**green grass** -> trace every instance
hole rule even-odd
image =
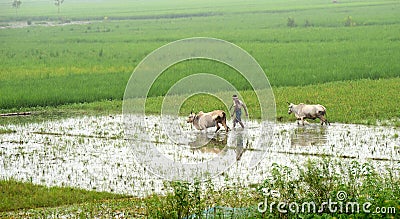
[[[102,101],[99,101],[87,103],[74,103],[65,105],[53,106],[39,107],[20,108],[16,109],[0,110],[0,112],[4,113],[15,112],[31,112],[31,116],[17,116],[1,117],[0,124],[21,124],[32,123],[45,120],[59,120],[65,118],[76,117],[88,115],[90,116],[97,115],[101,115],[120,114],[122,111],[122,101],[118,100],[106,100]]]
[[[2,200],[0,203],[0,212],[9,211],[15,211],[21,209],[31,209],[43,207],[51,207],[65,205],[70,205],[76,203],[80,203],[106,199],[108,200],[115,199],[126,198],[130,196],[101,192],[87,191],[82,189],[58,187],[48,187],[36,185],[29,183],[18,182],[14,180],[0,180],[0,199]]]
[[[8,181],[1,182],[0,192],[7,193],[5,201],[12,200],[16,201],[24,199],[14,194],[32,195],[37,194],[31,200],[43,200],[41,208],[34,208],[26,207],[22,210],[15,210],[8,212],[0,212],[0,217],[48,217],[52,216],[61,217],[68,215],[76,215],[81,218],[101,217],[108,218],[114,217],[155,218],[182,218],[192,215],[200,215],[206,218],[212,217],[219,218],[296,218],[300,217],[307,218],[397,218],[400,211],[400,191],[398,186],[399,178],[393,169],[386,169],[384,174],[379,170],[374,169],[369,163],[359,163],[355,161],[345,165],[341,160],[323,158],[308,160],[304,166],[290,167],[273,164],[271,176],[260,183],[246,187],[239,182],[228,186],[230,180],[236,180],[231,176],[225,175],[225,183],[227,184],[223,190],[216,189],[210,181],[202,182],[164,182],[168,192],[164,195],[154,195],[141,199],[116,197],[110,194],[113,198],[104,199],[108,196],[104,193],[99,199],[98,193],[66,189],[62,190]],[[309,203],[314,202],[317,207],[316,211],[292,213],[288,205],[295,202],[301,207],[302,203]],[[326,206],[321,212],[317,212],[323,204],[329,201],[337,203],[344,203],[344,207],[340,208],[338,204],[332,206],[337,211],[330,211]],[[358,203],[360,207],[359,212],[345,212],[347,202]],[[257,211],[258,204],[266,201],[269,205],[263,214]],[[391,213],[375,213],[376,207],[390,209]],[[278,212],[277,202],[286,203],[282,208],[289,213]],[[362,209],[364,203],[370,203],[369,207],[370,213],[366,213]],[[274,197],[267,193],[272,190],[279,192],[280,196]],[[339,200],[338,193],[346,192],[346,198]],[[60,190],[53,196],[49,196],[49,191]],[[74,193],[80,195],[75,199],[69,199],[68,194],[72,197]],[[206,211],[215,206],[215,210]],[[11,210],[15,208],[11,207],[3,210]],[[298,177],[292,177],[295,172]],[[45,198],[52,198],[46,202]],[[91,200],[88,196],[96,200]]]
[[[15,133],[15,130],[7,129],[3,128],[0,128],[0,134],[4,134]]]
[[[400,78],[395,78],[391,79],[370,80],[346,81],[299,87],[283,87],[275,89],[274,92],[276,98],[277,110],[277,118],[287,118],[287,102],[299,103],[301,102],[311,104],[318,103],[324,105],[327,109],[327,117],[329,121],[347,123],[374,124],[379,120],[385,121],[390,120],[398,121],[400,118],[400,112],[396,106],[400,99],[396,94],[400,85]]]
[[[288,0],[276,2],[276,1],[265,2],[261,1],[254,1],[250,3],[238,0],[230,1],[224,0],[216,2],[211,0],[205,0],[200,3],[194,0],[184,1],[179,0],[167,2],[161,0],[149,1],[137,1],[133,2],[128,0],[92,2],[88,1],[71,0],[62,4],[60,14],[57,13],[57,9],[52,2],[29,0],[24,1],[16,15],[16,10],[11,7],[11,2],[6,0],[1,0],[0,5],[2,12],[0,19],[4,21],[36,19],[40,19],[47,20],[51,19],[68,18],[72,20],[81,19],[103,19],[107,16],[110,19],[153,19],[179,17],[183,17],[195,14],[202,14],[206,10],[211,13],[218,14],[249,13],[253,12],[274,14],[287,13],[295,14],[300,12],[314,10],[324,10],[324,12],[343,14],[356,11],[354,8],[362,8],[368,12],[372,11],[376,8],[381,9],[399,2],[392,0],[378,1],[374,0],[366,1],[359,0],[355,1],[341,1],[341,4],[333,4],[329,1],[322,1],[314,0],[304,1]],[[392,13],[385,15],[385,20],[390,20],[386,18],[396,19],[396,13],[392,11]],[[367,18],[369,13],[356,13]],[[323,20],[329,20],[328,17]]]
[[[3,109],[18,107],[53,106],[63,105],[71,103],[93,102],[95,101],[102,100],[121,99],[124,93],[124,86],[120,85],[129,79],[130,74],[116,74],[78,74],[54,77],[12,81],[6,81],[0,82],[2,93],[5,94],[0,100],[0,104]],[[23,88],[21,91],[16,91],[16,87]]]
[[[45,20],[58,20],[60,16],[77,20],[98,20],[89,24],[49,27],[33,25],[27,28],[1,29],[0,39],[5,46],[0,49],[0,57],[2,61],[0,68],[0,109],[43,106],[53,106],[71,103],[90,102],[110,99],[121,100],[125,86],[136,65],[152,51],[167,43],[187,37],[202,36],[220,38],[234,43],[246,50],[257,60],[266,73],[273,87],[299,86],[337,81],[367,79],[391,78],[400,76],[400,64],[397,59],[400,55],[400,17],[396,15],[400,8],[399,2],[387,0],[383,1],[356,1],[333,4],[328,1],[295,1],[287,0],[283,2],[263,2],[223,1],[216,3],[209,1],[200,4],[195,1],[172,1],[167,4],[161,1],[141,2],[119,1],[115,3],[105,2],[96,4],[71,2],[65,2],[62,6],[62,15],[57,15],[55,5],[44,3],[23,2],[17,18],[13,9],[4,6],[0,19],[6,23],[18,19],[36,18],[33,23]],[[205,72],[215,73],[234,83],[240,91],[250,89],[242,80],[237,80],[237,72],[219,63],[201,60],[193,60],[177,64],[166,71],[156,82],[149,96],[161,96],[177,80],[192,73]],[[349,27],[344,26],[345,19],[350,15],[357,26]],[[291,28],[286,25],[288,17],[294,17],[297,27]],[[42,17],[38,14],[44,14],[49,17]],[[85,16],[79,16],[86,10]],[[104,20],[104,16],[108,16],[109,20]],[[307,20],[308,26],[304,26]]]
[[[276,119],[279,121],[295,121],[295,116],[287,114],[288,106],[287,102],[313,104],[323,104],[327,109],[327,117],[330,122],[353,123],[374,125],[379,123],[398,126],[398,121],[400,121],[400,112],[397,106],[400,100],[398,93],[400,85],[400,78],[374,80],[366,79],[354,81],[345,81],[325,83],[324,84],[290,87],[281,87],[273,88],[276,104]],[[195,96],[186,101],[182,106],[180,113],[182,115],[188,115],[192,109],[196,112],[201,111],[209,111],[220,108],[226,110],[223,103],[214,98],[208,98],[205,96]],[[260,113],[258,105],[258,100],[252,91],[243,91],[241,93],[249,109],[250,119],[260,119]],[[161,108],[163,97],[149,98],[147,101],[146,110],[151,113],[159,113]]]
[[[291,87],[281,87],[273,88],[276,104],[276,116],[277,120],[282,122],[289,121],[295,121],[295,116],[287,114],[287,102],[314,104],[318,103],[324,105],[327,109],[327,117],[330,122],[353,123],[373,125],[378,124],[399,126],[400,122],[400,112],[396,104],[400,102],[400,97],[398,94],[398,89],[400,85],[400,78],[389,79],[346,81],[333,82],[315,85]],[[106,100],[87,103],[75,103],[53,107],[39,107],[1,110],[2,113],[19,111],[23,112],[32,110],[33,116],[17,117],[5,117],[0,120],[0,124],[25,122],[33,122],[45,119],[56,119],[74,116],[91,115],[99,115],[118,114],[122,113],[122,101],[118,100]],[[224,104],[216,98],[206,95],[196,95],[183,102],[179,112],[181,116],[186,116],[193,110],[194,112],[203,111],[210,111],[216,109],[226,109]],[[241,93],[249,109],[250,119],[260,119],[260,114],[257,99],[252,91],[242,91]],[[146,104],[146,112],[150,114],[160,114],[163,97],[152,97],[147,99]]]

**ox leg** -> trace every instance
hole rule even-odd
[[[303,127],[305,125],[304,120],[304,118],[301,118],[302,123]]]
[[[329,121],[324,117],[325,123],[326,125],[330,125]]]
[[[222,124],[224,127],[226,131],[227,132],[228,132],[230,128],[227,126],[226,121],[225,122],[223,119]]]
[[[322,126],[325,122],[326,125],[328,125],[328,123],[327,119],[323,116],[320,117],[321,123]]]
[[[218,131],[220,128],[218,121],[216,124],[217,129],[216,129],[215,133],[218,132]]]

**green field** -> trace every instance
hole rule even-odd
[[[2,201],[0,204],[0,212],[5,211],[43,207],[53,207],[68,204],[80,203],[97,200],[110,199],[116,199],[127,198],[128,196],[113,194],[102,192],[89,192],[81,189],[56,187],[48,188],[30,183],[24,183],[11,180],[0,180],[0,189],[2,192],[0,195]]]
[[[304,1],[265,2],[221,1],[214,3],[208,0],[200,4],[196,1],[175,1],[167,3],[162,1],[121,1],[117,3],[105,2],[64,2],[59,15],[54,4],[37,1],[24,1],[17,14],[8,2],[2,0],[0,21],[3,26],[11,25],[16,21],[32,24],[24,28],[9,28],[0,30],[0,38],[3,45],[0,51],[2,63],[0,67],[0,110],[5,111],[14,111],[24,107],[55,106],[72,103],[81,103],[105,100],[121,100],[128,80],[136,65],[152,51],[167,43],[184,38],[200,36],[220,38],[234,43],[250,53],[259,63],[266,73],[273,88],[298,86],[348,80],[395,78],[400,77],[400,64],[397,59],[400,55],[400,18],[398,14],[400,3],[396,1],[344,1],[334,4],[330,1]],[[162,74],[150,91],[149,96],[162,96],[171,85],[181,78],[192,73],[209,72],[222,76],[232,83],[240,90],[251,89],[238,77],[238,73],[220,63],[203,60],[191,60],[173,66]],[[327,99],[317,99],[327,103],[334,98],[347,99],[351,96],[336,96],[341,92],[333,90]],[[300,97],[292,98],[289,90],[287,101],[307,102]],[[381,92],[395,99],[398,95],[386,92],[383,85]],[[90,23],[63,25],[75,21],[90,21]],[[288,18],[293,18],[296,26],[288,27]],[[43,25],[47,22],[54,22],[60,25],[50,27]],[[350,15],[352,25],[346,27],[346,21]],[[400,115],[391,113],[387,120]]]
[[[168,1],[154,0],[144,1],[67,0],[60,6],[60,13],[52,1],[23,0],[19,9],[12,8],[10,0],[0,0],[0,113],[20,111],[33,111],[35,116],[0,118],[0,125],[6,123],[26,122],[87,114],[120,114],[125,87],[132,73],[141,60],[159,47],[176,40],[191,37],[210,37],[222,39],[236,44],[253,56],[265,72],[273,89],[276,101],[277,121],[294,121],[294,117],[287,115],[287,102],[321,103],[327,107],[329,121],[334,122],[393,125],[400,126],[400,111],[398,105],[400,101],[400,0],[340,0],[335,4],[330,0],[296,0],[246,1],[178,0]],[[228,189],[229,193],[221,194],[212,188],[213,199],[196,199],[200,193],[192,189],[197,185],[169,185],[176,193],[168,193],[165,197],[155,196],[144,199],[133,199],[111,194],[95,193],[67,188],[49,188],[11,181],[0,181],[1,200],[0,217],[18,217],[18,209],[22,209],[20,217],[43,217],[59,212],[63,215],[86,212],[79,217],[94,217],[111,213],[110,217],[121,211],[129,212],[128,216],[145,217],[175,217],[198,212],[209,204],[229,205],[236,207],[249,207],[263,199],[258,190],[245,190],[239,195],[234,188]],[[399,189],[392,186],[399,183],[398,176],[381,176],[375,170],[363,175],[348,175],[342,180],[316,168],[324,164],[312,163],[302,169],[303,181],[294,181],[274,171],[274,187],[287,191],[284,198],[298,202],[310,200],[308,196],[290,196],[299,192],[304,184],[320,183],[311,196],[323,198],[336,197],[337,191],[346,190],[356,200],[372,200],[374,206],[395,206],[399,213]],[[159,113],[162,97],[175,82],[193,73],[209,72],[225,78],[239,90],[248,104],[251,119],[258,119],[257,104],[248,84],[235,70],[221,63],[208,60],[189,60],[170,67],[155,82],[149,93],[147,109],[148,113]],[[188,100],[181,108],[181,114],[185,115],[195,107],[195,111],[205,111],[224,106],[218,101],[202,100],[199,96]],[[254,215],[254,217],[282,217],[276,212],[270,215]],[[354,215],[325,215],[325,218],[339,217],[346,218]],[[390,215],[357,215],[361,217],[390,217]],[[299,186],[289,191],[285,189],[287,184]],[[0,127],[0,134],[13,132]],[[267,179],[261,186],[271,186]],[[183,191],[184,195],[178,196],[177,191]]]

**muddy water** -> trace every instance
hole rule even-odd
[[[382,171],[389,167],[395,170],[395,174],[399,174],[400,152],[399,128],[340,124],[333,124],[327,127],[314,124],[299,126],[295,124],[266,124],[247,120],[245,129],[238,128],[228,133],[222,132],[214,134],[212,129],[205,133],[196,130],[186,123],[184,118],[170,121],[180,128],[169,128],[167,132],[159,125],[160,117],[152,116],[145,118],[137,117],[138,122],[134,128],[134,141],[129,141],[124,129],[121,115],[110,116],[74,118],[21,125],[8,125],[2,128],[14,130],[14,133],[0,134],[0,178],[5,179],[11,178],[51,186],[71,186],[92,190],[105,191],[143,196],[153,192],[163,193],[163,179],[149,172],[149,167],[142,163],[137,149],[150,142],[167,158],[184,164],[197,163],[217,158],[226,164],[222,170],[224,175],[213,178],[216,185],[228,176],[234,181],[239,181],[243,184],[250,184],[260,182],[268,176],[272,164],[276,163],[291,166],[298,165],[310,158],[333,157],[348,163],[355,160],[359,162],[368,162],[373,166]],[[256,153],[258,158],[254,169],[248,168]],[[270,136],[258,142],[260,136]],[[268,126],[268,129],[261,129],[260,126]],[[260,133],[261,130],[269,133]]]
[[[82,25],[89,24],[95,22],[101,22],[99,21],[70,21],[65,23],[46,21],[40,21],[42,22],[28,24],[27,22],[16,22],[0,23],[1,24],[0,29],[15,28],[24,28],[34,26],[40,26],[49,27],[58,26],[77,25]]]

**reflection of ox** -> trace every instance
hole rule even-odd
[[[201,111],[197,114],[196,114],[192,112],[187,120],[187,123],[193,123],[196,129],[201,130],[206,130],[207,128],[216,126],[217,128],[215,132],[217,132],[220,128],[219,124],[222,124],[227,132],[229,131],[229,127],[226,124],[226,113],[222,110],[214,110],[214,111],[206,113],[205,113]]]
[[[193,151],[199,151],[203,153],[213,153],[218,154],[227,150],[227,135],[213,134],[210,137],[207,133],[201,132],[197,132],[199,133],[194,133],[194,137],[195,137],[194,141],[190,142],[189,141],[189,145]]]
[[[323,127],[319,127],[307,128],[299,127],[296,129],[294,129],[294,131],[291,135],[291,146],[293,147],[304,146],[308,147],[315,146],[325,146],[327,142],[327,129]]]
[[[297,124],[299,124],[299,120],[303,121],[302,122],[303,127],[304,125],[304,119],[308,118],[309,119],[313,119],[319,118],[322,126],[325,123],[327,125],[329,124],[327,120],[324,116],[326,115],[326,109],[324,106],[317,104],[319,105],[307,105],[303,103],[296,105],[292,103],[288,103],[289,107],[288,114],[294,113],[297,119]]]

